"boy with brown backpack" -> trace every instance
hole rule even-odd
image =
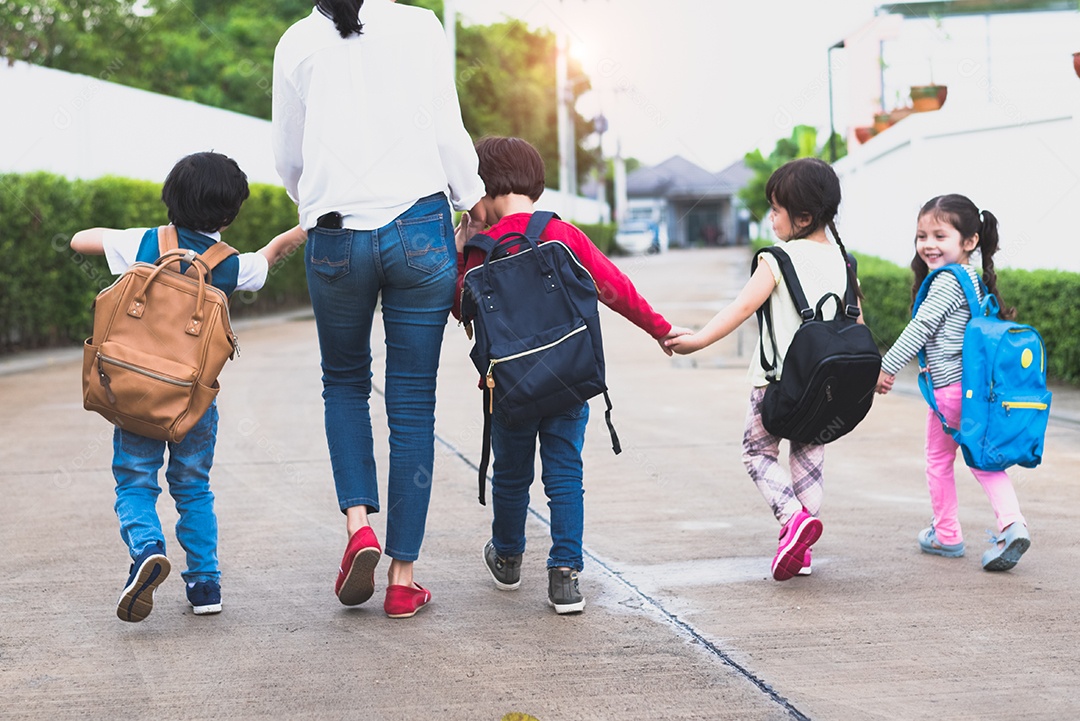
[[[187,554],[186,595],[197,616],[221,611],[220,578],[217,555],[217,523],[209,481],[217,432],[216,375],[236,346],[228,321],[227,297],[236,290],[256,291],[264,285],[269,269],[306,240],[299,226],[281,234],[257,252],[239,254],[220,241],[220,231],[232,223],[249,194],[246,176],[232,158],[206,151],[181,158],[165,180],[161,193],[171,224],[160,228],[90,229],[77,232],[69,243],[77,253],[105,255],[111,272],[123,275],[96,301],[94,336],[87,341],[84,361],[84,404],[115,423],[113,472],[116,482],[116,509],[122,537],[134,562],[116,608],[119,619],[137,623],[152,611],[154,591],[171,570],[156,506],[159,470],[164,464],[164,450],[170,450],[165,476],[180,516],[175,535]],[[172,395],[160,395],[155,385],[179,389]],[[218,348],[216,363],[207,359],[212,344]]]

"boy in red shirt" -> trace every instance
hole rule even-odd
[[[583,566],[583,466],[581,454],[589,411],[587,402],[565,413],[511,426],[492,418],[492,537],[484,548],[483,559],[498,589],[515,591],[520,585],[520,568],[525,545],[525,523],[534,468],[537,437],[540,441],[542,477],[550,511],[552,544],[547,562],[549,578],[548,603],[560,614],[581,612],[585,605],[577,577]],[[520,138],[490,137],[478,141],[479,173],[485,184],[486,195],[481,201],[487,221],[493,224],[485,233],[494,239],[510,232],[524,232],[544,187],[544,162],[534,147]],[[689,331],[674,327],[652,308],[630,281],[576,226],[554,218],[541,235],[541,241],[557,239],[571,249],[596,282],[600,301],[651,335],[667,355],[672,354],[663,341]],[[483,254],[471,248],[466,256],[462,248],[470,235],[468,215],[464,214],[456,235],[458,254],[458,280],[453,313],[459,319],[464,272],[483,263]]]

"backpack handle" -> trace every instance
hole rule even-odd
[[[489,265],[500,249],[507,248],[514,244],[521,245],[521,241],[527,243],[534,254],[540,268],[540,272],[551,281],[546,288],[549,292],[560,287],[554,280],[554,272],[539,248],[542,233],[552,218],[557,217],[555,213],[548,211],[536,211],[532,215],[525,232],[511,232],[494,239],[487,235],[479,234],[470,239],[464,248],[474,248],[484,253],[484,260],[481,272],[484,301],[489,311],[497,310],[492,295],[489,279]]]
[[[212,269],[228,258],[240,253],[220,239],[206,250],[196,256],[199,261],[203,266],[207,283],[212,283]],[[179,239],[177,229],[173,224],[159,226],[157,231],[159,255],[163,255],[169,251],[179,249]],[[200,271],[196,270],[193,274],[191,266],[185,270],[181,267],[182,272],[190,277],[194,277]]]
[[[145,311],[147,302],[146,297],[149,287],[168,266],[174,263],[182,264],[184,262],[194,265],[196,262],[203,266],[203,272],[197,273],[196,278],[198,285],[196,308],[185,330],[189,335],[199,336],[201,332],[207,284],[210,270],[202,259],[193,250],[176,249],[165,252],[156,262],[153,270],[134,297],[126,313],[133,318],[142,318]]]
[[[836,316],[839,317],[843,315],[845,311],[843,302],[837,294],[830,292],[824,295],[816,304],[814,318],[819,321],[823,321],[823,307],[827,301],[831,299],[835,301],[836,305]]]

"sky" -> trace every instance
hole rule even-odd
[[[613,155],[619,140],[624,155],[653,165],[677,154],[715,173],[759,146],[767,155],[779,137],[788,137],[794,124],[819,126],[822,141],[829,124],[828,79],[828,47],[872,19],[876,3],[868,0],[580,0],[453,0],[461,22],[468,24],[486,24],[512,18],[567,34],[573,54],[580,59],[596,91],[580,100],[578,110],[588,117],[600,110],[611,120],[604,142],[605,155]],[[837,127],[845,128],[843,88],[838,86],[834,60],[834,104]]]

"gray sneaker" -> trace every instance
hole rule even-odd
[[[520,571],[522,559],[521,554],[501,558],[497,553],[490,539],[484,547],[483,555],[486,566],[498,589],[507,591],[519,589],[520,584]]]
[[[548,568],[549,582],[548,602],[558,614],[580,613],[585,607],[585,601],[579,589],[579,575],[577,571],[557,568]]]

